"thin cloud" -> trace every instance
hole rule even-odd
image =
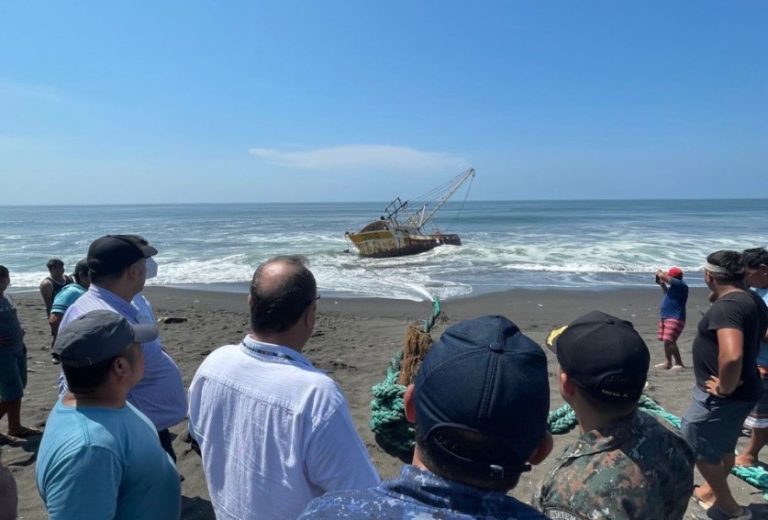
[[[272,165],[288,168],[308,170],[335,170],[384,169],[392,171],[440,171],[458,169],[468,166],[467,159],[447,153],[422,151],[407,147],[383,145],[343,145],[335,147],[305,150],[299,150],[264,148],[253,148],[249,150],[250,154]]]
[[[40,101],[49,102],[58,102],[62,100],[58,91],[50,86],[42,85],[37,85],[0,81],[0,99],[4,98],[8,99]]]

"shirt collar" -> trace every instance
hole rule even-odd
[[[567,456],[574,457],[593,454],[614,449],[632,437],[636,422],[639,421],[638,411],[613,422],[602,428],[583,433],[575,444],[568,449]]]
[[[136,322],[138,321],[138,310],[123,298],[105,288],[92,284],[89,286],[89,292],[91,292],[98,298],[106,302],[121,314]]]
[[[303,355],[290,347],[258,341],[247,335],[246,335],[241,344],[241,349],[248,355],[272,362],[280,362],[311,367],[313,367],[312,363]]]
[[[516,499],[498,491],[478,488],[443,478],[429,471],[410,465],[404,465],[399,479],[385,483],[392,492],[416,498],[420,502],[438,508],[447,508],[473,514],[477,514],[490,508],[495,509],[499,507],[503,509],[516,507],[520,504]]]

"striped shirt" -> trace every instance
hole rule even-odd
[[[171,357],[167,354],[159,338],[153,341],[141,344],[144,357],[144,377],[128,394],[128,401],[148,417],[158,430],[166,429],[182,421],[186,416],[186,397],[180,370]],[[128,302],[107,289],[91,284],[89,290],[68,308],[62,319],[60,330],[64,330],[69,322],[90,311],[105,309],[118,313],[132,323],[155,323],[154,315],[149,303],[142,294],[138,294],[132,302]],[[60,394],[66,392],[66,383],[62,374],[60,380]]]

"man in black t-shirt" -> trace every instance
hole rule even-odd
[[[750,518],[749,511],[737,504],[727,484],[727,477],[734,463],[734,451],[743,422],[762,392],[756,361],[760,340],[765,334],[768,323],[766,304],[755,294],[747,289],[744,283],[744,270],[740,254],[734,251],[718,251],[708,256],[704,269],[704,281],[712,292],[710,298],[713,304],[701,319],[693,345],[693,362],[696,381],[693,393],[693,401],[682,418],[682,433],[696,453],[697,467],[705,480],[704,484],[694,491],[694,496],[701,506],[725,518]]]

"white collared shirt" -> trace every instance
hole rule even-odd
[[[259,342],[247,336],[240,345],[227,345],[216,350],[200,365],[189,388],[189,427],[191,435],[200,445],[205,476],[217,519],[295,519],[312,499],[326,492],[375,486],[379,480],[368,453],[353,424],[346,399],[337,384],[299,353],[290,348]]]

